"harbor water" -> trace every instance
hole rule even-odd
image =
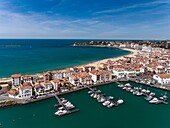
[[[110,108],[105,107],[100,103],[99,103],[88,94],[88,89],[60,96],[65,98],[74,104],[79,110],[78,112],[67,115],[60,117],[53,115],[58,109],[53,107],[58,101],[54,98],[26,105],[12,107],[0,109],[0,123],[2,128],[38,128],[36,127],[43,128],[137,128],[170,128],[170,109],[169,105],[161,104],[157,105],[153,104],[149,104],[148,101],[144,100],[144,96],[139,97],[125,91],[118,87],[116,83],[112,84],[104,85],[97,88],[107,95],[110,95],[114,97],[113,101],[120,99],[124,99],[124,104],[116,107]],[[166,92],[158,89],[148,87],[143,85],[142,88],[148,89],[156,93],[157,96],[162,96],[160,95]],[[142,86],[138,84],[130,83],[134,86]],[[170,94],[168,93],[168,97],[170,97]]]

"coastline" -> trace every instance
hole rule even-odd
[[[125,57],[135,57],[133,56],[137,55],[137,51],[132,49],[124,48],[120,48],[108,46],[102,46],[94,45],[92,46],[88,45],[91,47],[102,47],[115,48],[128,51],[130,52],[129,54],[121,56],[108,58],[96,61],[94,61],[87,63],[79,65],[75,65],[74,67],[78,67],[80,68],[86,65],[87,66],[96,66],[100,63],[104,63],[108,61],[108,60],[115,61],[120,60],[118,59],[123,59]],[[2,77],[4,78],[0,78],[0,83],[7,82],[8,82],[12,79],[9,77]],[[70,67],[62,69],[60,69],[54,70],[56,69],[52,70],[48,70],[51,72],[63,71],[69,68],[72,68]],[[43,75],[43,72],[42,72],[40,73],[35,73],[29,75]],[[44,72],[48,72],[49,71],[44,71]],[[76,46],[74,47],[78,47],[80,46]]]

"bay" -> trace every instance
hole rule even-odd
[[[37,73],[46,71],[66,68],[71,67],[76,65],[80,65],[99,60],[107,58],[120,56],[125,55],[131,53],[128,51],[126,51],[114,48],[107,48],[85,47],[73,47],[72,44],[76,42],[80,42],[91,41],[89,40],[85,40],[57,39],[1,39],[0,42],[0,77],[10,77],[11,75],[16,73],[29,74]]]

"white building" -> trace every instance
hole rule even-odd
[[[153,79],[157,80],[156,81],[162,85],[164,85],[170,83],[170,74],[155,74],[154,76],[153,74]]]
[[[25,83],[19,87],[19,98],[30,98],[32,95],[32,86],[30,82],[27,82]]]
[[[11,78],[12,84],[14,86],[19,86],[21,83],[21,74],[15,74],[11,76],[12,80]]]

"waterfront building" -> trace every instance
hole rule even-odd
[[[14,74],[10,77],[12,78],[11,82],[12,80],[12,85],[15,87],[20,85],[21,83],[21,74]]]
[[[45,72],[43,75],[44,81],[48,81],[52,80],[52,76],[51,72]]]
[[[39,96],[44,94],[44,86],[43,86],[40,84],[34,84],[33,87],[34,87],[35,95],[38,95]]]
[[[60,83],[60,80],[54,79],[56,80],[52,80],[51,82],[53,85],[55,91],[58,91]]]
[[[77,73],[79,74],[77,75],[79,79],[80,84],[85,85],[91,85],[93,83],[92,80],[92,76],[85,72],[79,72],[81,73]]]
[[[74,85],[80,85],[80,82],[78,77],[76,76],[78,75],[71,75],[69,78],[69,82]]]
[[[19,98],[30,98],[32,95],[32,84],[30,82],[26,82],[22,84],[19,88]]]
[[[165,85],[170,83],[170,74],[155,74],[154,76],[153,74],[153,79],[157,80],[156,81],[162,85]]]
[[[44,88],[45,93],[46,92],[49,92],[53,90],[54,89],[53,85],[50,81],[46,81],[46,82],[41,83]]]
[[[63,78],[63,73],[59,71],[57,72],[53,75],[53,79],[62,80]]]
[[[33,77],[27,74],[28,75],[23,76],[22,78],[23,82],[28,82],[32,83],[33,81]]]

